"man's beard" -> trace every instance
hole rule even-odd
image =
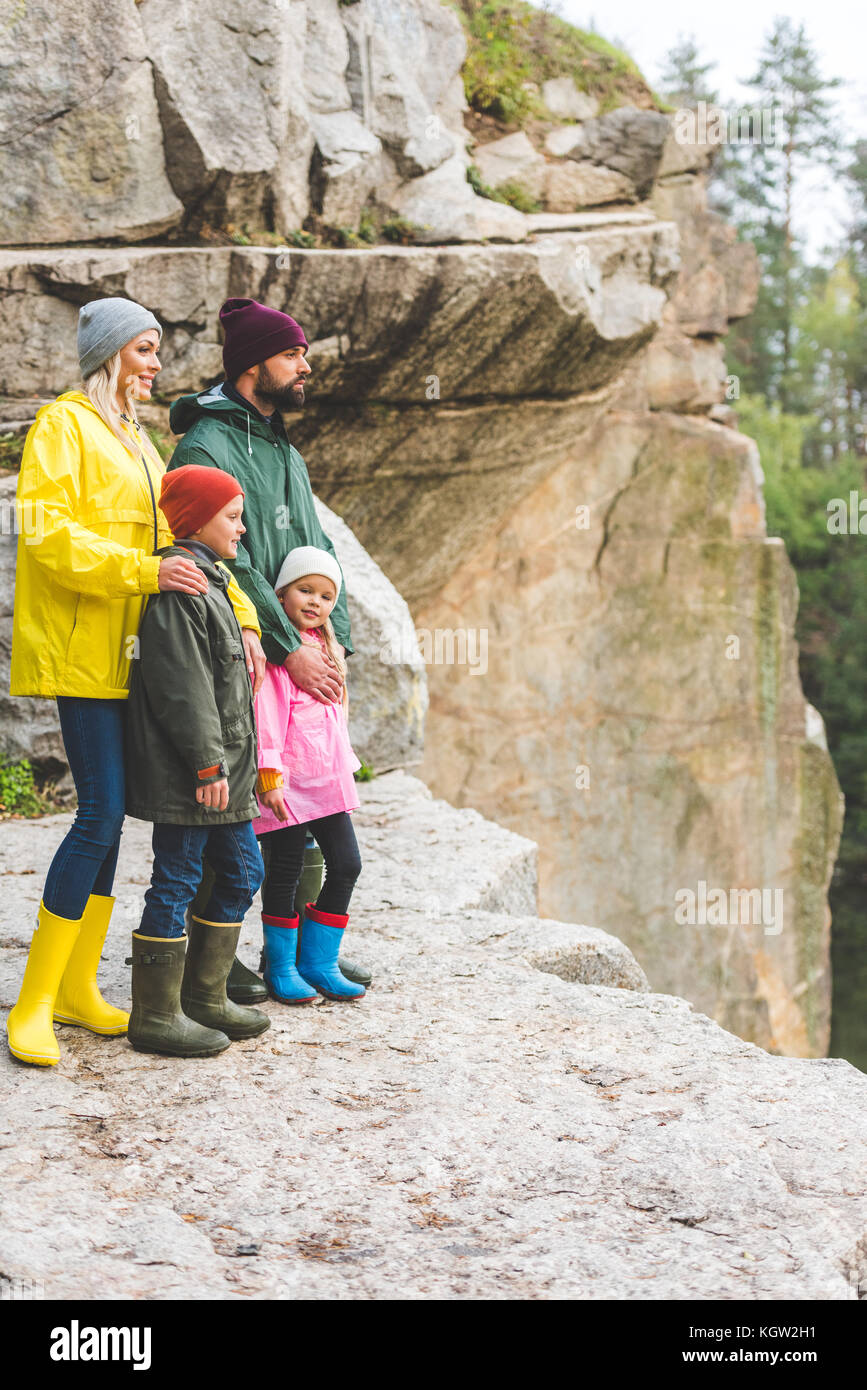
[[[262,364],[256,389],[256,394],[280,411],[287,410],[302,410],[304,403],[303,382],[299,381],[289,385],[282,385],[271,375],[266,366]]]

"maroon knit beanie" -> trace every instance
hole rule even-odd
[[[224,333],[223,361],[227,379],[234,382],[242,372],[276,354],[299,345],[306,350],[309,346],[298,323],[288,315],[250,299],[230,298],[222,306],[219,317]]]
[[[220,469],[198,465],[187,465],[164,473],[161,484],[160,505],[175,539],[189,539],[194,532],[204,525],[235,497],[244,495],[244,490],[236,478]]]

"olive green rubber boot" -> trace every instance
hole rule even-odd
[[[356,984],[360,984],[366,987],[370,985],[373,977],[371,971],[366,967],[342,955],[338,959],[338,968],[345,978]]]
[[[226,985],[227,998],[238,1004],[256,1004],[264,1002],[268,995],[267,988],[262,979],[247,967],[236,955],[231,965]]]
[[[268,991],[263,981],[236,956],[232,963],[227,980],[226,989],[228,998],[238,1004],[251,1005],[263,1003],[268,997]],[[203,917],[211,896],[215,877],[213,869],[204,857],[202,879],[194,901],[187,913],[186,926],[189,933],[193,915]]]
[[[213,1056],[230,1047],[230,1039],[224,1032],[201,1026],[181,1010],[180,994],[188,937],[168,938],[152,938],[133,932],[132,937],[132,956],[125,961],[132,966],[132,1008],[127,1029],[129,1042],[135,1050],[185,1058]]]
[[[226,986],[242,923],[215,923],[204,920],[192,915],[189,944],[181,991],[181,1001],[184,1012],[192,1019],[206,1027],[218,1029],[234,1040],[256,1036],[270,1028],[270,1018],[259,1010],[238,1005],[227,997]]]

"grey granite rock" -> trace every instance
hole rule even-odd
[[[580,121],[593,117],[598,113],[599,103],[597,99],[577,89],[571,75],[550,79],[543,83],[541,91],[542,100],[554,116],[567,120]]]
[[[173,191],[164,165],[161,127],[151,68],[137,7],[105,5],[95,0],[60,6],[40,0],[4,5],[0,25],[0,244],[53,243],[106,238],[135,241],[162,233],[180,221],[184,209]]]
[[[309,169],[314,140],[304,82],[322,56],[313,35],[308,45],[308,6],[295,0],[280,5],[278,17],[270,0],[249,0],[243,7],[226,0],[187,0],[182,7],[169,0],[143,0],[137,8],[154,72],[164,134],[166,171],[183,204],[188,224],[263,228],[273,223],[287,230],[301,224],[309,209]]]
[[[351,54],[346,72],[355,111],[387,150],[401,180],[427,173],[455,153],[455,135],[462,133],[463,85],[459,75],[467,45],[457,16],[447,7],[393,0],[368,0],[362,5],[343,7],[342,18]]]
[[[588,159],[624,174],[630,179],[639,197],[647,196],[658,174],[664,147],[669,134],[669,119],[660,113],[624,105],[604,115],[584,122],[568,155],[574,159]]]
[[[473,158],[485,183],[496,189],[507,183],[517,184],[537,199],[541,195],[545,182],[546,162],[544,156],[538,153],[524,132],[521,131],[475,147]]]
[[[570,982],[530,963],[534,925],[526,895],[485,880],[533,865],[529,842],[433,799],[411,778],[396,772],[363,787],[363,809],[354,815],[365,862],[348,927],[354,948],[376,969],[375,985],[357,1005],[320,1004],[294,1010],[269,1002],[270,1032],[210,1059],[190,1063],[133,1052],[126,1042],[59,1027],[63,1057],[57,1070],[29,1069],[0,1055],[1,1265],[7,1280],[39,1280],[46,1298],[220,1299],[855,1300],[865,1280],[867,1078],[843,1061],[775,1058],[723,1031],[680,999],[632,988]],[[13,1003],[45,870],[69,818],[0,824],[0,861],[5,887],[0,918],[0,997]],[[122,1004],[129,976],[122,963],[149,875],[149,827],[129,821],[120,853],[117,905],[103,964],[106,994]],[[542,954],[570,930],[579,941],[587,929],[535,920]],[[254,964],[258,931],[253,911],[242,938],[244,955]],[[443,898],[439,914],[419,900],[427,883]]]
[[[415,240],[421,244],[456,241],[478,241],[483,239],[521,241],[528,235],[526,216],[511,206],[478,196],[466,180],[466,163],[460,153],[455,153],[432,171],[401,185],[391,198],[392,210],[415,227]]]

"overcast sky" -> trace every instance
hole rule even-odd
[[[867,7],[844,0],[786,0],[785,5],[769,0],[727,0],[714,6],[682,3],[670,0],[559,0],[559,14],[580,27],[592,27],[611,41],[624,46],[657,91],[666,54],[681,35],[695,37],[703,62],[716,61],[718,65],[708,76],[724,100],[743,100],[750,96],[738,80],[753,76],[764,37],[777,14],[786,13],[796,24],[802,22],[818,57],[822,76],[843,78],[845,83],[836,93],[843,140],[867,136],[867,73],[864,66],[867,31]],[[814,177],[809,183],[809,208],[804,211],[802,227],[810,251],[816,254],[825,241],[835,239],[847,206],[841,183],[829,187]]]

